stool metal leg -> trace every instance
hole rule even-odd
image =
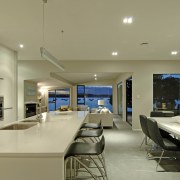
[[[74,159],[70,158],[70,180],[72,180],[72,160]]]
[[[68,159],[65,159],[64,168],[64,179],[66,180],[66,170]]]
[[[89,173],[92,177],[93,179],[97,180],[97,176],[94,175],[85,164],[82,163],[77,157],[73,157],[77,162],[87,170],[88,173],[89,171]]]
[[[105,159],[103,155],[103,154],[100,155],[101,157],[98,156],[99,159],[101,163],[104,168],[105,174],[107,179],[108,179],[106,166]]]
[[[92,156],[89,156],[90,158],[94,163],[98,169],[100,173],[101,174],[103,179],[105,180],[105,178],[104,174],[105,174],[102,170],[98,164],[95,160],[95,158],[94,160]],[[104,169],[104,168],[103,167],[103,169]]]

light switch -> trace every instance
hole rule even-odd
[[[140,99],[140,95],[138,93],[137,98],[138,99]]]

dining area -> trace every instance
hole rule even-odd
[[[180,116],[173,116],[173,113],[169,113],[172,115],[167,115],[166,112],[162,113],[162,112],[158,112],[157,111],[158,115],[155,115],[156,113],[155,114],[151,112],[151,117],[148,117],[144,115],[139,115],[141,127],[144,134],[145,135],[140,147],[141,149],[144,143],[147,148],[146,149],[147,152],[146,157],[149,160],[156,160],[157,162],[156,168],[156,172],[159,172],[158,168],[161,164],[162,159],[175,160],[179,157],[178,153],[180,152]],[[162,168],[160,171],[163,171]],[[163,114],[159,115],[161,113]]]

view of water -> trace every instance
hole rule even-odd
[[[92,108],[98,108],[98,100],[101,98],[96,98],[90,97],[92,98],[86,98],[85,104],[89,106],[88,107],[91,109]],[[69,105],[70,103],[70,99],[68,98],[56,98],[56,109],[57,109],[62,105]],[[55,101],[52,100],[55,98],[49,98],[49,102],[53,102],[54,103],[49,103],[49,111],[54,111],[55,109]],[[104,107],[107,107],[112,113],[112,106],[109,101],[109,98],[104,98],[105,103]],[[79,98],[78,101],[79,103],[82,102],[82,99]]]
[[[110,102],[112,101],[110,97],[112,97],[112,86],[88,86],[78,85],[77,88],[78,100],[77,104],[83,104],[87,105],[90,109],[93,108],[98,108],[98,100],[102,100],[102,98],[105,102],[105,103],[104,107],[108,108],[112,113],[112,106]],[[59,108],[60,106],[65,105],[70,105],[70,99],[69,95],[70,93],[70,89],[56,89],[58,90],[49,91],[49,110],[52,111],[53,111]],[[85,98],[85,103],[84,100],[84,96]]]
[[[86,98],[85,101],[85,105],[89,105],[87,106],[91,109],[92,108],[98,108],[98,100],[103,99],[105,103],[104,106],[104,107],[108,108],[112,113],[112,105],[110,103],[110,98],[102,98],[93,97],[89,98]],[[83,98],[78,98],[78,103],[79,103],[83,102]]]
[[[55,99],[50,97],[49,100],[49,102],[53,102],[54,103],[49,103],[49,111],[53,111],[57,109],[62,105],[69,105],[70,103],[70,98],[62,97],[64,98],[56,98],[56,102],[52,100],[54,100]],[[55,106],[55,102],[56,104],[56,109]]]

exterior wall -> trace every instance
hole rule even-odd
[[[2,121],[0,121],[0,125],[15,121],[17,118],[17,54],[16,52],[5,47],[1,45],[0,46],[0,78],[2,78],[2,80],[0,80],[0,96],[3,96],[4,98],[4,108],[9,108],[11,109],[4,110],[4,120]]]

